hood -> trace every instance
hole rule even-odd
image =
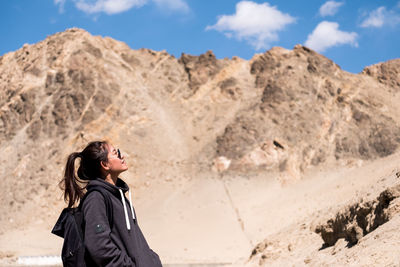
[[[111,184],[100,178],[97,178],[94,180],[89,181],[88,185],[87,186],[87,190],[88,190],[93,186],[100,186],[104,188],[108,191],[110,192],[118,198],[120,198],[120,194],[119,190],[121,189],[123,193],[125,193],[129,191],[129,187],[128,186],[122,179],[118,178],[116,184],[116,185]]]

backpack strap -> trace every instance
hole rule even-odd
[[[91,186],[90,188],[85,194],[81,200],[78,207],[80,211],[81,209],[82,211],[82,206],[84,201],[89,194],[94,191],[100,192],[102,196],[103,196],[106,208],[106,212],[110,228],[111,230],[113,226],[113,211],[112,202],[109,193],[105,189],[100,186]]]

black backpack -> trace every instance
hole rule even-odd
[[[51,232],[60,237],[64,238],[63,246],[61,254],[62,261],[64,266],[85,267],[90,265],[91,259],[89,254],[85,251],[84,236],[84,229],[85,225],[82,207],[83,202],[90,193],[94,191],[97,191],[101,193],[105,201],[106,211],[111,230],[113,220],[112,205],[110,197],[104,188],[97,186],[92,186],[86,193],[80,201],[79,206],[75,208],[64,208]],[[86,264],[87,261],[90,264]]]

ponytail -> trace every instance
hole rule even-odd
[[[60,182],[60,186],[64,193],[64,199],[68,204],[69,209],[83,197],[87,183],[90,180],[101,178],[101,174],[100,161],[107,161],[108,150],[105,141],[90,142],[83,151],[71,153],[68,157],[63,178]],[[75,174],[75,162],[78,157],[81,159],[77,173],[78,175]]]
[[[68,206],[69,208],[73,206],[84,194],[83,189],[78,183],[78,178],[75,174],[75,161],[79,156],[80,158],[80,153],[76,152],[75,152],[71,154],[70,154],[67,160],[66,166],[65,169],[64,177],[61,183],[63,183],[64,195],[64,199],[67,203],[68,201]]]

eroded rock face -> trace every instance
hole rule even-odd
[[[184,68],[187,73],[189,81],[189,86],[191,89],[193,95],[197,91],[200,86],[204,84],[209,80],[213,79],[216,74],[221,70],[222,66],[222,62],[216,59],[216,58],[212,51],[207,51],[206,53],[199,56],[194,56],[183,53],[180,59],[179,58],[179,63],[183,64]]]
[[[400,91],[400,59],[393,59],[395,60],[390,60],[386,62],[367,67],[361,72],[374,78],[381,83],[386,85],[398,92],[399,89]]]
[[[315,229],[316,233],[320,234],[325,243],[326,246],[331,246],[335,244],[337,240],[343,238],[351,245],[355,244],[365,235],[373,231],[381,225],[387,222],[390,218],[393,212],[390,208],[391,204],[400,197],[400,186],[398,185],[384,191],[374,200],[365,202],[361,201],[345,208],[336,214],[335,218],[329,220],[324,224],[318,225]]]
[[[381,262],[393,263],[398,261],[393,247],[397,247],[398,241],[397,229],[400,221],[400,171],[395,167],[390,173],[382,172],[373,179],[373,183],[366,183],[363,187],[358,181],[371,178],[368,173],[358,177],[345,175],[323,186],[324,190],[314,188],[315,184],[325,183],[324,176],[307,184],[307,189],[293,190],[309,198],[309,190],[314,191],[313,197],[321,198],[318,205],[323,205],[315,209],[310,209],[308,214],[294,215],[294,212],[283,214],[294,219],[288,226],[276,228],[264,222],[264,227],[268,230],[268,234],[261,237],[249,255],[248,266],[275,266],[300,265],[321,266],[325,265],[334,266],[341,266],[351,264],[358,265],[386,265]],[[293,208],[294,202],[289,202],[287,206],[283,203],[282,208],[292,207],[293,212],[298,208]],[[306,208],[308,200],[304,199],[300,205],[300,209]],[[384,161],[380,160],[376,162],[389,164],[389,159]],[[343,183],[336,186],[332,183],[337,183],[341,178]],[[354,176],[364,168],[361,168],[354,172]],[[392,167],[397,165],[394,160]],[[369,172],[374,173],[371,168]],[[373,259],[369,256],[373,254]],[[353,190],[349,190],[352,186]]]
[[[250,73],[255,77],[254,88],[260,92],[258,101],[249,109],[238,112],[234,121],[230,122],[223,133],[217,137],[217,154],[232,159],[232,168],[247,170],[251,166],[246,159],[245,167],[241,163],[252,150],[261,148],[264,142],[278,139],[285,143],[285,153],[279,159],[280,170],[288,170],[284,167],[289,160],[296,173],[300,173],[311,166],[346,160],[352,158],[364,160],[387,156],[397,150],[400,139],[400,131],[398,119],[391,113],[386,111],[383,107],[388,105],[390,99],[391,89],[371,82],[359,75],[354,75],[341,71],[339,67],[330,60],[305,47],[297,46],[291,51],[279,48],[274,48],[264,54],[256,56],[250,61],[251,67]],[[384,94],[383,98],[374,96],[377,89]],[[265,168],[273,163],[265,161]],[[259,168],[259,162],[254,162],[253,166]]]

